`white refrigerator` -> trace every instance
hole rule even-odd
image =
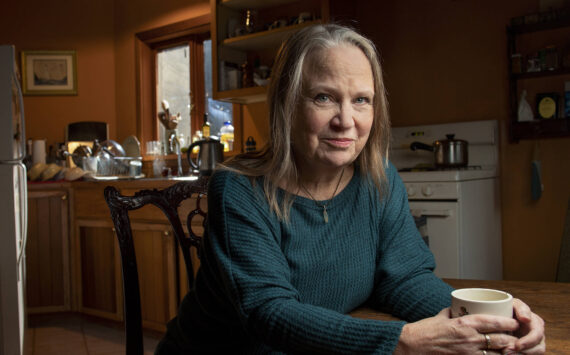
[[[0,45],[0,52],[0,355],[9,355],[22,354],[24,345],[25,317],[25,250],[27,231],[27,200],[26,169],[22,161],[25,154],[25,136],[23,100],[19,79],[19,72],[15,61],[16,55],[14,46]]]

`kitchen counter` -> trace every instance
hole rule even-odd
[[[142,189],[149,188],[164,188],[181,181],[185,181],[197,179],[199,175],[193,175],[189,176],[177,177],[130,178],[121,178],[115,179],[111,177],[107,178],[91,179],[82,179],[74,181],[67,181],[63,180],[53,181],[28,181],[27,184],[29,190],[36,190],[66,188],[76,187],[81,188],[88,186],[110,185],[119,188],[123,187],[126,188]]]

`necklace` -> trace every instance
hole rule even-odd
[[[343,168],[335,189],[331,197],[327,203],[326,204],[322,204],[318,202],[317,201],[303,184],[301,182],[301,186],[305,191],[308,194],[318,207],[321,207],[323,210],[323,218],[325,223],[328,223],[329,219],[328,218],[327,207],[330,203],[335,195],[340,185],[344,172],[344,168]]]

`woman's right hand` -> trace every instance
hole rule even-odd
[[[399,342],[393,354],[484,354],[501,353],[504,348],[513,348],[517,338],[505,333],[515,331],[519,326],[518,322],[514,319],[504,317],[485,315],[469,315],[457,318],[450,318],[450,308],[445,308],[438,315],[415,322],[404,325]],[[487,348],[487,339],[491,341]]]

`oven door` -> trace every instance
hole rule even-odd
[[[425,217],[425,224],[419,228],[420,232],[434,255],[436,262],[435,274],[439,277],[444,278],[460,278],[462,273],[460,261],[461,259],[460,250],[458,202],[436,201],[409,201],[411,212],[414,217]]]

